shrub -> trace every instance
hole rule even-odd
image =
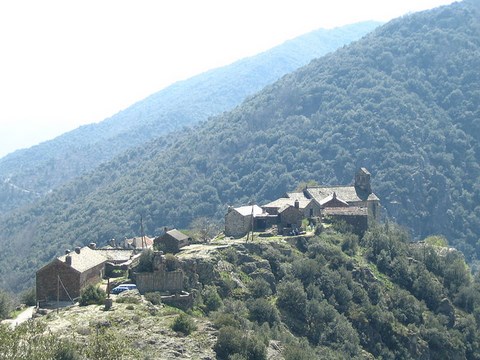
[[[85,306],[95,304],[102,305],[106,297],[106,292],[98,287],[91,285],[89,285],[82,291],[79,303],[80,306]]]
[[[266,345],[253,333],[249,334],[241,330],[228,326],[220,329],[214,349],[218,359],[223,360],[231,359],[231,355],[239,354],[240,358],[244,358],[250,360],[265,360],[267,357]]]
[[[204,305],[205,311],[208,313],[212,311],[218,310],[222,305],[223,304],[215,286],[205,286],[205,287],[202,292],[202,297]]]
[[[277,304],[280,309],[288,313],[293,314],[300,320],[304,319],[305,316],[307,297],[302,284],[298,279],[293,281],[282,281],[278,287],[278,295]]]
[[[124,295],[125,296],[117,297],[116,302],[118,303],[135,304],[139,304],[140,302],[140,298],[136,296]]]
[[[152,272],[153,270],[153,260],[154,254],[153,250],[149,249],[143,251],[141,255],[140,254],[138,269],[137,267],[138,272]]]
[[[257,278],[252,280],[252,281],[248,283],[248,288],[251,294],[254,298],[267,297],[271,295],[272,294],[272,290],[270,285],[265,279],[261,278]]]
[[[0,290],[0,320],[3,319],[7,318],[10,313],[12,304],[11,298],[10,297],[7,293]]]
[[[26,290],[21,294],[21,302],[27,305],[28,306],[35,306],[36,304],[36,292],[34,287],[31,288]]]
[[[54,360],[81,360],[82,358],[80,354],[76,348],[76,346],[73,342],[66,341],[62,343],[59,346],[55,351],[53,357]]]
[[[249,315],[250,320],[256,321],[257,323],[262,324],[266,322],[270,325],[274,325],[277,321],[278,323],[280,319],[279,313],[276,307],[270,302],[263,298],[259,298],[261,299],[256,299],[248,303]]]
[[[165,257],[165,262],[166,270],[168,271],[172,271],[176,270],[179,266],[179,262],[175,255],[171,254],[166,254]]]
[[[151,302],[154,305],[159,305],[162,303],[161,300],[161,296],[160,292],[150,292],[145,294],[145,298],[146,300]]]
[[[315,354],[314,350],[310,346],[307,341],[303,340],[298,343],[289,343],[285,348],[283,354],[285,360],[309,360],[317,358],[317,354]]]
[[[197,329],[197,327],[194,321],[191,317],[186,314],[180,314],[180,315],[176,317],[172,324],[171,328],[176,332],[180,332],[186,335],[190,334]]]

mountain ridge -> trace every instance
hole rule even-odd
[[[23,193],[17,194],[10,188],[0,185],[0,200],[5,199],[9,201],[0,201],[0,213],[10,211],[17,206],[15,196],[18,195],[18,205],[25,205],[39,198],[32,194],[44,194],[78,176],[92,169],[128,149],[142,144],[156,137],[206,119],[211,116],[232,108],[247,96],[259,90],[264,86],[313,59],[358,38],[380,24],[376,22],[364,22],[330,30],[320,29],[288,41],[283,44],[255,56],[243,59],[221,68],[211,70],[188,79],[177,82],[158,92],[149,96],[99,123],[84,126],[31,148],[17,151],[0,159],[0,180],[8,178],[13,185],[32,191],[30,196]]]

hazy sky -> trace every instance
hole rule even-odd
[[[178,0],[172,1],[150,0],[84,0],[80,1],[60,0],[13,0],[0,2],[0,157],[16,149],[33,145],[85,124],[100,121],[176,81],[188,78],[203,71],[228,64],[243,57],[252,55],[279,44],[286,40],[319,28],[330,28],[365,20],[387,20],[408,13],[454,2],[450,0],[297,0],[293,1],[275,0]]]

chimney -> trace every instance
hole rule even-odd
[[[76,247],[75,250],[75,251],[78,255],[79,253],[80,255],[81,249],[80,247]]]
[[[295,208],[298,209],[299,209],[299,201],[297,198],[294,203]]]
[[[72,252],[68,249],[65,250],[65,255],[71,254],[69,253]]]
[[[97,249],[96,248],[96,243],[92,242],[89,244],[89,248],[93,250]]]
[[[65,258],[65,263],[70,266],[72,265],[72,259],[71,255],[67,255]]]

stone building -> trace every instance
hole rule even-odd
[[[40,269],[36,273],[36,293],[37,301],[56,301],[58,296],[59,301],[70,301],[80,296],[82,290],[89,284],[96,284],[103,278],[106,259],[102,254],[88,247],[77,247],[73,253],[67,250],[66,254],[55,259]]]
[[[298,201],[296,201],[294,206],[290,205],[287,205],[278,210],[278,218],[277,223],[279,227],[279,233],[286,235],[293,231],[297,232],[301,227],[303,218],[304,218],[303,212],[299,209],[298,205]]]
[[[157,291],[163,293],[173,293],[173,294],[182,292],[184,285],[184,274],[182,270],[168,264],[166,258],[161,251],[155,251],[153,258],[153,272],[134,272],[134,279],[138,289],[141,294],[148,292],[153,292]]]
[[[353,232],[359,235],[363,235],[368,227],[368,217],[367,208],[361,207],[331,207],[323,209],[324,221],[327,224],[330,220],[341,221],[346,224],[352,226]]]
[[[312,218],[321,216],[321,207],[316,199],[310,199],[306,198],[303,192],[291,192],[286,194],[282,197],[269,203],[262,205],[262,209],[271,215],[278,215],[279,210],[287,206],[292,206],[296,207],[302,211],[303,218]]]
[[[366,168],[360,168],[355,175],[353,185],[339,186],[320,186],[306,187],[303,191],[286,193],[283,197],[259,207],[255,205],[236,208],[230,207],[225,217],[225,236],[242,237],[253,228],[254,231],[263,231],[272,225],[278,225],[280,233],[290,233],[284,229],[300,228],[303,219],[308,219],[310,225],[317,225],[321,223],[323,218],[330,220],[340,220],[352,225],[357,233],[362,234],[370,223],[378,221],[380,217],[380,200],[372,191],[371,182],[371,175]]]
[[[371,175],[366,168],[360,168],[355,175],[355,180],[353,185],[341,186],[322,186],[308,187],[303,191],[306,198],[314,199],[322,206],[322,214],[324,208],[333,207],[338,207],[339,202],[342,202],[349,207],[365,208],[369,223],[380,220],[380,202],[378,197],[372,192],[371,183]],[[338,206],[332,206],[335,202]]]
[[[174,254],[179,252],[181,248],[190,244],[191,240],[188,236],[179,231],[175,229],[167,231],[162,235],[154,239],[155,248],[160,250],[166,253],[172,253]]]
[[[252,230],[253,225],[253,230],[260,231],[268,227],[269,218],[269,214],[265,212],[262,208],[256,205],[249,205],[235,208],[230,206],[226,215],[225,216],[225,235],[233,237],[242,237]]]

